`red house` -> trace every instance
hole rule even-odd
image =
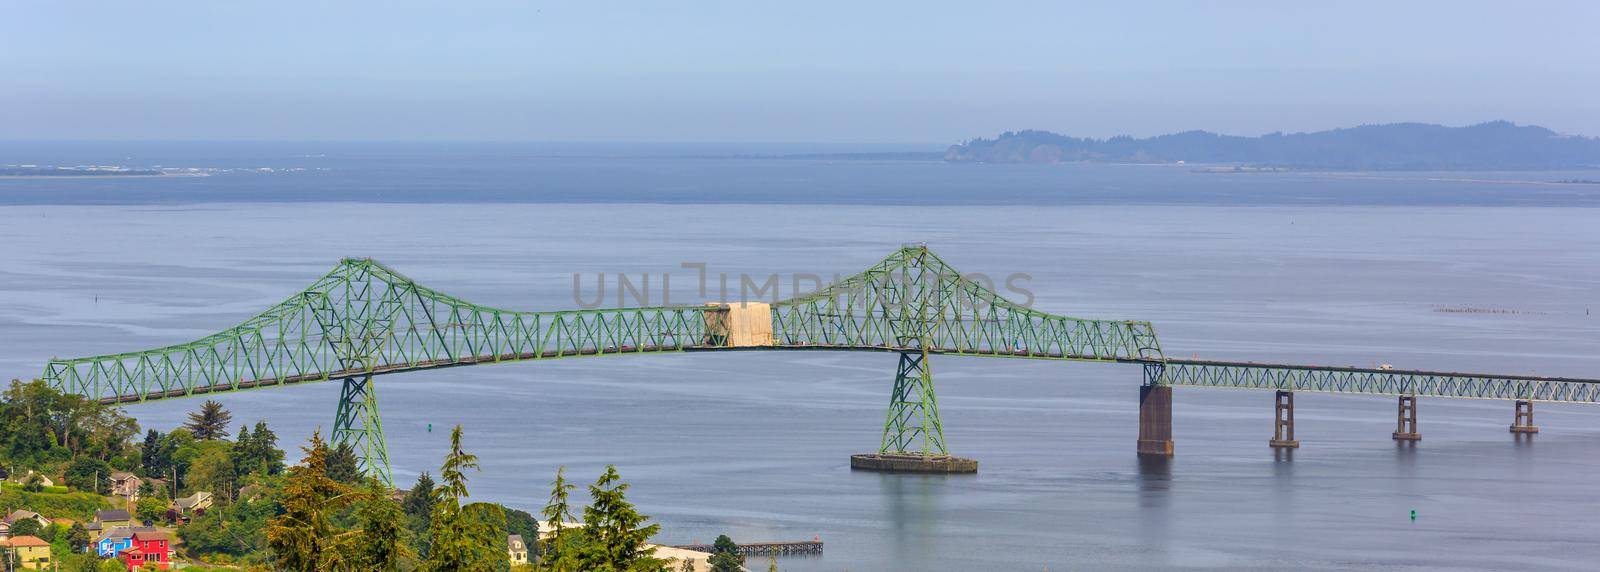
[[[137,571],[148,562],[162,570],[169,569],[170,545],[168,537],[164,533],[157,531],[137,531],[132,536],[132,546],[119,554],[131,572]]]

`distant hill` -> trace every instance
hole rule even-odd
[[[1539,126],[1519,126],[1503,120],[1463,127],[1415,123],[1372,125],[1307,133],[1274,133],[1258,137],[1229,136],[1199,130],[1140,139],[1124,136],[1103,139],[1081,138],[1034,130],[1004,133],[995,139],[975,139],[949,148],[944,157],[948,162],[1033,163],[1077,162],[1196,163],[1218,163],[1301,169],[1360,170],[1524,170],[1591,168],[1600,167],[1600,139],[1560,134]]]

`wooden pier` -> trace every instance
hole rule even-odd
[[[761,542],[737,543],[737,551],[740,555],[749,556],[766,556],[817,555],[823,553],[823,543],[819,540],[812,541],[776,542]],[[674,548],[710,553],[714,551],[713,544],[674,545]]]

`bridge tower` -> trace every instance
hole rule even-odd
[[[343,279],[329,288],[304,292],[311,312],[340,367],[342,386],[330,443],[334,447],[345,445],[353,449],[358,458],[358,466],[364,474],[377,478],[392,488],[393,482],[378,406],[372,373],[382,359],[383,345],[391,338],[394,325],[409,292],[405,286],[373,278],[371,266],[363,264],[342,264],[340,270]]]
[[[334,446],[345,445],[352,447],[358,459],[359,467],[364,474],[378,478],[389,486],[393,486],[392,477],[375,391],[375,385],[370,374],[344,378],[331,441]]]
[[[904,264],[883,275],[874,286],[897,344],[900,348],[896,373],[879,452],[852,456],[852,469],[898,472],[945,473],[971,473],[977,470],[977,461],[950,456],[945,443],[929,357],[929,347],[938,347],[934,340],[945,305],[951,304],[953,286],[961,277],[954,275],[923,246],[901,249],[906,257]]]

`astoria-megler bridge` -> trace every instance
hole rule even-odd
[[[1417,396],[1515,400],[1513,432],[1533,433],[1532,402],[1600,402],[1600,380],[1485,374],[1209,361],[1166,357],[1150,322],[1074,318],[1025,308],[966,278],[923,245],[899,249],[869,269],[810,294],[776,302],[530,312],[485,307],[430,289],[371,259],[347,259],[303,291],[235,327],[189,343],[136,352],[49,361],[43,377],[57,389],[115,404],[334,380],[343,381],[331,440],[352,445],[368,473],[391,480],[374,380],[377,376],[437,368],[582,356],[730,350],[845,350],[899,353],[879,452],[853,456],[852,466],[864,469],[963,472],[976,470],[976,462],[948,455],[929,360],[933,354],[1125,363],[1142,367],[1138,454],[1172,455],[1171,388],[1177,386],[1246,388],[1277,391],[1273,447],[1293,447],[1293,393],[1304,391],[1398,396],[1396,440],[1417,440]]]

